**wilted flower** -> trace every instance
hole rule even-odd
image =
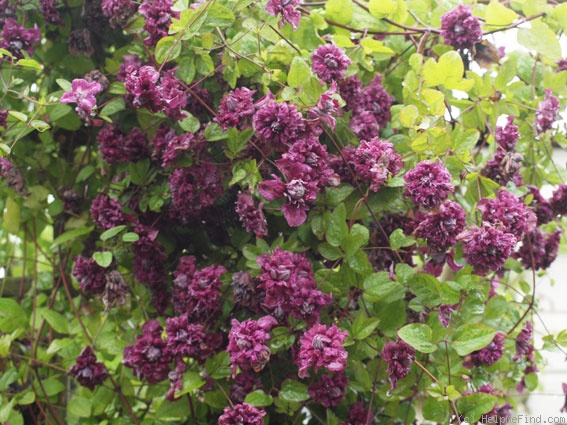
[[[40,8],[41,12],[44,16],[45,21],[50,24],[55,25],[64,25],[64,22],[60,15],[59,11],[57,9],[57,5],[56,0],[40,0]]]
[[[533,354],[534,348],[532,339],[533,327],[532,322],[527,322],[516,338],[516,353],[513,360],[519,360],[523,356],[529,359]]]
[[[445,44],[453,46],[456,49],[472,49],[474,45],[482,40],[482,32],[481,25],[477,17],[473,15],[470,7],[462,5],[459,6],[441,17],[441,37],[445,39]]]
[[[399,380],[404,378],[410,373],[412,364],[415,359],[415,350],[401,339],[396,342],[387,342],[382,349],[382,359],[388,363],[387,371],[389,375],[389,380],[391,384],[389,391],[391,391],[395,389]]]
[[[122,27],[126,25],[128,21],[133,15],[136,11],[137,5],[134,1],[130,0],[102,0],[101,9],[104,15],[109,18],[110,25],[114,27],[118,26]]]
[[[287,22],[291,24],[295,31],[300,23],[301,15],[300,11],[295,8],[299,3],[299,0],[269,0],[266,6],[266,12],[271,15],[275,17],[279,14],[281,15],[281,22],[283,23]]]
[[[255,205],[254,200],[251,194],[240,192],[237,199],[235,210],[247,232],[254,232],[257,238],[261,238],[268,235],[267,223],[262,210],[263,205],[262,201],[258,206]]]
[[[525,268],[537,270],[546,269],[550,266],[557,257],[559,245],[562,231],[558,230],[552,233],[545,233],[537,228],[527,233],[522,241],[522,245],[514,256],[515,258],[519,258],[522,264]]]
[[[68,49],[70,54],[75,57],[82,55],[88,58],[92,56],[95,50],[91,38],[91,33],[88,28],[83,28],[79,29],[75,29],[69,33],[68,42]]]
[[[555,215],[562,216],[567,215],[567,184],[560,184],[557,188],[552,195],[552,199],[549,201],[553,212]]]

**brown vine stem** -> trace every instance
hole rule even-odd
[[[60,260],[59,265],[60,273],[66,295],[71,306],[74,314],[81,327],[86,338],[91,346],[94,346],[92,338],[88,332],[84,323],[81,318],[76,306],[75,306],[69,287],[69,283],[66,278],[64,267],[62,262]],[[128,413],[135,425],[139,425],[139,422],[132,409],[128,401],[115,380],[110,373],[108,377],[112,384],[115,393],[119,396],[128,412]],[[61,249],[59,249],[59,257],[62,259]],[[68,257],[65,262],[68,260]]]
[[[490,31],[483,33],[483,35],[487,35],[512,29],[532,20],[538,19],[538,18],[546,16],[546,12],[542,12],[535,14],[528,17],[521,18],[515,22],[507,26]]]
[[[373,220],[384,237],[389,241],[389,236],[386,232],[372,209],[369,204],[366,196],[356,176],[356,174],[347,160],[342,150],[335,139],[332,136],[326,128],[325,133],[329,138],[332,142],[335,148],[339,153],[344,164],[346,165],[361,196],[363,201]],[[398,250],[392,249],[390,246],[390,249],[394,252],[400,263],[403,263],[403,260]]]

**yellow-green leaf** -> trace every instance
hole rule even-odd
[[[328,0],[325,4],[325,9],[327,17],[331,20],[344,25],[351,23],[353,10],[352,0]]]
[[[8,197],[6,202],[6,206],[3,215],[4,226],[9,233],[13,234],[17,234],[20,226],[20,206],[12,197]]]
[[[491,0],[489,4],[486,9],[485,20],[485,26],[491,26],[502,27],[510,24],[518,18],[518,14],[505,6],[497,0]]]
[[[533,50],[553,60],[557,60],[561,59],[561,47],[558,39],[554,32],[543,22],[535,21],[531,21],[531,28],[519,28],[517,38],[520,44],[528,49]]]
[[[392,14],[396,12],[398,7],[395,0],[370,0],[369,5],[369,10],[372,15],[378,18],[382,18]]]

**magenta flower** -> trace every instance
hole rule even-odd
[[[261,182],[258,186],[259,193],[269,201],[282,198],[286,199],[281,209],[289,226],[296,227],[304,223],[307,218],[307,212],[314,203],[317,196],[318,190],[316,182],[310,181],[309,171],[309,167],[302,164],[295,163],[291,165],[290,169],[285,171],[288,182],[285,183],[273,174],[274,179]]]
[[[333,374],[334,375],[326,374],[321,375],[320,379],[309,385],[308,392],[312,399],[316,402],[321,404],[327,408],[333,407],[341,403],[345,396],[348,380],[344,371],[340,371]]]
[[[528,207],[535,213],[537,217],[537,226],[545,224],[553,220],[554,214],[552,208],[551,203],[542,196],[538,188],[534,186],[527,186],[529,192],[526,196],[531,194],[533,198],[531,203]]]
[[[219,334],[207,334],[204,325],[197,323],[190,323],[188,314],[184,314],[176,317],[170,317],[166,319],[166,330],[167,336],[166,340],[167,346],[174,357],[189,358],[193,358],[202,363],[209,357],[214,354],[214,350],[219,347],[222,342],[222,336]]]
[[[41,40],[41,33],[36,23],[33,28],[25,28],[19,25],[16,19],[8,18],[4,20],[4,25],[1,32],[0,47],[9,51],[18,59],[22,59],[24,56],[22,52],[24,51],[33,56],[33,45]]]
[[[451,184],[451,175],[441,162],[438,160],[434,162],[430,161],[423,161],[418,163],[414,169],[410,170],[404,175],[405,187],[405,195],[409,197],[415,205],[430,209],[437,207],[447,198],[449,194],[454,192],[454,188]]]
[[[79,288],[83,291],[93,294],[102,294],[105,289],[106,283],[106,269],[100,266],[92,259],[88,259],[82,256],[78,256],[75,260],[75,263],[72,274],[79,281]]]
[[[253,232],[257,238],[261,238],[267,236],[268,232],[266,220],[262,210],[263,205],[262,201],[258,206],[255,205],[253,197],[248,193],[239,192],[236,204],[235,210],[239,217],[242,224],[247,232]]]
[[[298,295],[298,291],[300,287],[316,290],[316,283],[311,263],[304,254],[285,251],[277,247],[273,252],[258,256],[256,260],[263,273],[259,277],[261,283],[258,288],[265,290],[266,294],[264,302],[267,307],[274,308],[282,308],[285,312],[290,313],[293,311],[292,305]],[[318,293],[319,298],[324,298],[324,293]]]
[[[557,98],[552,94],[552,89],[545,89],[545,99],[539,102],[537,106],[536,113],[536,126],[537,134],[541,134],[548,130],[552,129],[552,125],[558,118],[559,106],[559,102]]]
[[[44,17],[45,22],[54,25],[64,25],[64,22],[60,15],[59,11],[57,9],[57,5],[56,0],[40,0],[40,10]]]
[[[397,175],[402,168],[403,164],[401,155],[397,153],[394,147],[390,142],[384,141],[375,138],[368,142],[363,140],[355,150],[349,146],[345,149],[345,153],[358,178],[365,182],[370,183],[370,190],[377,192],[387,181],[391,177]]]
[[[269,143],[272,148],[277,152],[285,152],[289,146],[303,136],[306,128],[304,120],[296,105],[285,102],[278,103],[274,100],[272,95],[270,94],[257,104],[258,108],[253,118],[253,127],[261,141]]]
[[[277,324],[277,320],[270,316],[264,316],[256,321],[251,319],[240,322],[234,318],[231,322],[231,329],[228,336],[229,340],[227,351],[230,355],[231,363],[231,370],[235,375],[238,367],[243,371],[247,371],[251,369],[255,372],[260,372],[269,361],[271,352],[267,345],[270,339],[269,331]]]
[[[505,231],[488,223],[484,222],[481,228],[474,226],[467,229],[457,236],[457,240],[463,241],[463,250],[464,256],[468,263],[474,267],[474,272],[480,275],[484,275],[490,271],[497,271],[501,268],[512,253],[512,251],[517,242],[517,238],[512,234]]]
[[[157,320],[150,320],[142,326],[143,335],[138,335],[136,343],[128,346],[124,349],[124,357],[123,364],[128,367],[133,369],[139,381],[145,378],[151,385],[167,379],[170,369],[170,365],[173,357],[168,347],[166,342],[162,337],[163,329]]]
[[[420,238],[427,240],[428,246],[435,251],[444,251],[456,244],[458,235],[463,231],[466,224],[466,215],[461,207],[458,203],[451,201],[447,201],[441,205],[437,213],[425,213],[419,212],[416,217],[416,235]]]
[[[382,353],[382,359],[388,363],[387,371],[389,375],[389,380],[391,385],[389,391],[393,391],[397,386],[398,381],[404,378],[410,373],[412,364],[415,359],[415,350],[401,339],[396,342],[388,342],[383,346]]]
[[[352,63],[348,56],[334,44],[325,44],[318,47],[311,56],[312,66],[313,71],[323,82],[330,83],[336,80],[341,80],[344,78],[346,69]]]
[[[394,98],[385,90],[382,84],[382,76],[377,75],[367,87],[357,90],[358,86],[355,80],[352,84],[351,82],[353,93],[346,93],[352,97],[347,100],[347,108],[353,111],[350,124],[350,128],[360,139],[369,140],[379,136],[379,131],[384,128],[391,119],[391,113],[390,109]],[[341,96],[343,92],[343,87],[341,87]]]
[[[449,326],[450,320],[453,312],[455,312],[458,306],[458,304],[453,305],[445,304],[440,306],[438,314],[438,318],[442,325],[446,328]]]
[[[81,119],[87,123],[92,123],[93,110],[96,108],[96,100],[95,95],[102,91],[101,85],[97,82],[89,82],[83,79],[74,79],[72,82],[72,90],[64,93],[60,99],[60,103],[77,103],[75,110]]]
[[[481,172],[482,175],[489,178],[503,186],[512,181],[518,186],[523,186],[523,180],[522,176],[519,172],[522,166],[523,157],[520,153],[498,149],[494,154],[493,158],[487,161],[486,165]]]
[[[335,372],[342,371],[346,366],[348,354],[342,345],[348,335],[347,331],[342,331],[334,324],[330,327],[317,323],[311,328],[305,332],[300,341],[300,346],[296,361],[299,367],[298,376],[304,378],[310,376],[309,369],[312,365],[316,373],[321,368],[326,368],[327,370]]]
[[[223,129],[225,132],[231,127],[242,129],[242,125],[255,114],[255,108],[253,100],[253,96],[257,91],[242,87],[230,92],[221,99],[217,115],[215,119]]]
[[[295,31],[296,31],[301,19],[301,14],[299,10],[294,8],[299,4],[299,0],[269,0],[266,6],[266,12],[271,15],[275,17],[279,14],[281,15],[280,21],[282,24],[286,22],[290,23]]]
[[[567,215],[567,184],[560,184],[553,193],[550,202],[549,200],[553,214],[560,216]]]
[[[514,116],[508,116],[506,125],[503,127],[497,126],[495,134],[495,139],[499,146],[506,151],[510,151],[514,148],[519,137],[518,127],[514,123]]]
[[[495,226],[501,226],[505,232],[513,234],[517,239],[521,239],[525,232],[533,229],[537,223],[537,218],[533,212],[528,209],[526,205],[514,195],[503,189],[497,192],[497,197],[492,199],[485,198],[478,202],[477,207],[482,213],[483,220]]]
[[[108,195],[101,193],[92,202],[90,210],[91,216],[98,227],[105,230],[121,225],[126,224],[127,220],[126,215],[123,213],[121,204],[117,198],[110,198]]]
[[[220,278],[226,271],[225,267],[218,265],[214,265],[208,266],[200,270],[196,269],[194,256],[183,256],[180,261],[174,275],[173,301],[175,311],[180,314],[188,314],[190,318],[197,319],[207,315],[214,314],[220,306],[220,297],[221,293],[220,288],[222,285]]]
[[[3,157],[0,157],[0,177],[4,178],[5,179],[9,178],[10,174],[10,172],[14,169],[14,165],[7,159]]]
[[[224,412],[218,419],[218,425],[263,425],[263,418],[266,414],[266,412],[246,403],[237,404],[232,407],[225,407]]]
[[[97,359],[91,347],[87,346],[82,351],[80,355],[76,359],[76,364],[71,367],[68,373],[72,376],[76,378],[81,385],[93,391],[95,387],[102,384],[108,377],[108,371],[102,362],[97,362]]]
[[[126,25],[128,21],[135,13],[137,8],[137,3],[131,0],[102,0],[101,9],[104,15],[109,18],[110,25],[114,27],[118,26],[122,27]]]
[[[556,63],[558,67],[557,70],[557,72],[566,71],[567,69],[567,59],[562,59],[556,62]]]
[[[207,163],[202,163],[199,165],[193,165],[189,167],[176,169],[169,177],[169,184],[173,205],[176,213],[181,222],[186,223],[191,222],[199,218],[208,207],[212,206],[217,198],[223,191],[223,181],[219,170],[215,165]]]
[[[482,40],[482,32],[481,25],[477,17],[473,15],[470,7],[462,5],[459,6],[441,17],[441,37],[445,39],[445,44],[453,46],[456,49],[472,49],[474,45]]]
[[[534,350],[533,341],[533,326],[532,322],[527,322],[516,338],[516,353],[514,357],[514,361],[519,360],[524,355],[528,360],[532,358]]]
[[[518,258],[525,268],[537,270],[546,270],[554,262],[557,257],[559,245],[561,238],[561,231],[557,230],[552,233],[545,233],[537,228],[534,231],[527,232],[518,251],[514,254],[514,258]]]
[[[351,404],[348,414],[348,421],[345,423],[341,423],[341,425],[372,425],[374,422],[374,413],[361,401]]]
[[[463,366],[469,368],[473,366],[490,366],[502,357],[503,353],[503,342],[506,337],[505,333],[498,332],[490,343],[485,347],[480,350],[475,351],[468,356],[463,363]]]
[[[151,46],[155,46],[160,39],[168,35],[169,28],[172,18],[179,18],[179,12],[172,10],[173,1],[169,0],[144,0],[138,9],[139,13],[145,17],[145,21],[144,30],[148,32],[149,36],[144,39],[144,44]]]

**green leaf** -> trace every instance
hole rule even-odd
[[[325,242],[318,245],[318,250],[321,255],[326,259],[331,261],[335,261],[343,256],[343,254],[339,248],[331,245],[329,243]]]
[[[135,184],[139,186],[143,185],[148,174],[150,169],[150,160],[146,158],[137,162],[129,164],[129,170],[131,181]]]
[[[199,373],[191,371],[186,371],[183,375],[182,381],[183,385],[181,390],[174,393],[176,398],[189,393],[203,386],[205,382]]]
[[[295,56],[292,61],[289,72],[287,78],[287,82],[289,86],[294,88],[299,87],[309,78],[311,74],[311,70],[309,66],[304,59],[299,56]]]
[[[66,92],[72,91],[72,84],[68,81],[64,79],[58,78],[60,79],[56,79],[56,83]]]
[[[27,317],[25,312],[19,304],[14,300],[10,298],[0,298],[0,331],[5,332],[12,332],[28,323],[25,321],[21,320]]]
[[[56,332],[63,334],[69,334],[69,320],[59,313],[53,310],[47,308],[43,308],[38,310],[39,316],[43,318]]]
[[[67,405],[67,409],[68,413],[77,417],[88,418],[91,416],[92,408],[92,398],[76,396],[71,399]]]
[[[16,64],[25,68],[41,71],[44,69],[43,65],[32,59],[19,59]]]
[[[105,251],[101,252],[100,251],[93,253],[92,257],[98,265],[104,268],[107,268],[112,262],[113,258],[113,254],[109,251]]]
[[[372,265],[371,265],[365,252],[360,250],[353,255],[347,257],[346,259],[349,266],[357,273],[361,275],[365,276],[373,270]]]
[[[165,61],[171,61],[176,59],[179,55],[181,51],[181,42],[175,37],[171,36],[167,36],[160,39],[157,44],[155,48],[155,58],[158,64],[161,64]]]
[[[9,334],[5,334],[0,336],[0,358],[7,358],[12,342],[18,338],[24,331],[22,328],[16,330]]]
[[[100,239],[103,241],[107,240],[112,238],[118,234],[127,227],[125,226],[127,225],[120,225],[109,229],[105,231],[100,235]]]
[[[381,301],[390,302],[403,298],[406,292],[405,288],[397,282],[390,279],[387,272],[380,272],[371,274],[365,278],[363,285],[364,289],[364,296],[368,301],[373,302]]]
[[[221,127],[217,123],[211,122],[205,129],[204,133],[205,137],[208,141],[217,141],[225,139],[228,137],[228,132],[224,132]]]
[[[69,241],[73,241],[79,237],[86,235],[90,233],[94,230],[94,226],[82,226],[77,228],[63,233],[56,238],[53,242],[52,247],[55,247]]]
[[[100,115],[105,116],[110,116],[116,113],[125,109],[125,102],[123,98],[122,97],[118,97],[113,99],[104,106],[100,112]]]
[[[398,228],[393,231],[390,236],[390,244],[392,249],[397,250],[403,247],[411,246],[411,245],[415,244],[415,239],[410,236],[405,236],[403,230]]]
[[[518,31],[517,39],[520,44],[530,50],[533,50],[553,60],[561,60],[561,46],[558,39],[553,31],[544,23],[540,21],[530,21],[531,28],[520,28]]]
[[[354,321],[351,328],[351,334],[353,338],[360,340],[364,339],[371,335],[378,326],[381,319],[375,317],[369,318],[361,310]]]
[[[436,90],[424,88],[421,92],[421,98],[426,105],[429,109],[431,114],[437,116],[443,116],[445,112],[445,98],[442,92]]]
[[[29,124],[30,126],[39,132],[43,132],[51,128],[51,126],[46,122],[42,120],[31,120]]]
[[[444,423],[448,422],[449,414],[449,403],[446,401],[437,400],[436,398],[432,397],[428,397],[423,405],[422,410],[423,416],[426,420],[438,423]]]
[[[60,380],[54,377],[50,377],[42,381],[42,385],[45,392],[48,397],[54,396],[64,391],[66,387]]]
[[[307,391],[307,386],[304,384],[294,380],[286,379],[283,383],[281,389],[279,393],[279,397],[285,401],[296,402],[300,402],[309,399],[309,395]]]
[[[187,115],[185,118],[178,122],[181,128],[186,131],[192,133],[196,133],[199,129],[201,124],[200,123],[198,119],[190,113],[186,112],[185,113]]]
[[[383,18],[389,16],[397,11],[398,6],[395,0],[370,0],[368,6],[369,6],[369,10],[372,16],[379,18]]]
[[[431,353],[437,350],[437,346],[431,342],[432,336],[432,330],[428,325],[419,323],[413,323],[405,326],[398,331],[398,336],[408,344],[420,352],[425,353]]]
[[[345,236],[341,242],[341,247],[344,251],[347,256],[351,256],[356,254],[356,252],[364,246],[368,244],[369,238],[369,230],[364,226],[360,224],[356,223],[351,227],[349,234]]]
[[[325,4],[325,10],[327,17],[331,20],[336,22],[340,24],[346,25],[350,23],[352,19],[353,9],[353,4],[352,0],[328,0]]]
[[[480,324],[466,324],[459,327],[455,332],[453,336],[453,341],[451,345],[461,357],[481,349],[488,345],[493,339],[496,333],[494,329],[488,326]]]
[[[413,126],[417,120],[419,116],[419,112],[418,108],[414,105],[408,105],[400,110],[398,118],[402,126],[409,128]]]
[[[12,110],[11,109],[8,113],[9,116],[13,117],[17,120],[22,122],[26,122],[28,120],[28,116],[25,114],[24,113]]]
[[[21,213],[19,204],[13,197],[9,196],[6,200],[5,208],[3,214],[3,220],[4,228],[10,233],[14,235],[18,233],[20,227]]]
[[[440,284],[437,278],[429,274],[423,273],[418,273],[411,280],[409,286],[412,293],[414,293],[422,304],[429,307],[435,307],[441,303]]]
[[[489,4],[486,8],[485,15],[485,25],[488,26],[503,27],[508,25],[515,21],[518,17],[518,14],[498,1],[496,0],[491,0]]]
[[[482,393],[479,393],[465,396],[458,400],[457,405],[457,409],[459,413],[466,417],[468,423],[476,423],[482,415],[491,411],[494,407],[497,401],[497,397],[493,395]]]
[[[245,398],[244,402],[257,407],[263,407],[271,405],[273,402],[273,398],[262,390],[257,390],[248,394]]]
[[[235,16],[233,12],[228,8],[224,6],[214,3],[212,3],[207,11],[207,17],[204,22],[204,26],[203,30],[207,29],[214,30],[216,27],[223,28],[231,26],[235,20]]]
[[[336,247],[340,246],[341,242],[348,233],[348,227],[346,221],[346,208],[344,204],[339,204],[332,213],[329,222],[326,233],[326,239],[329,244]]]
[[[138,234],[134,232],[126,232],[122,237],[122,241],[132,243],[137,241],[140,239]]]
[[[330,187],[325,190],[326,196],[326,203],[331,206],[334,206],[345,200],[355,189],[354,187],[348,184],[342,184],[337,187]]]

